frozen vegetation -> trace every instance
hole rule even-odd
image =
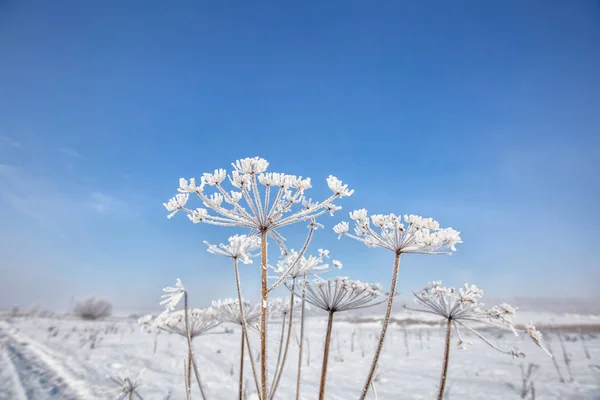
[[[182,213],[194,224],[212,224],[232,233],[227,243],[215,244],[198,234],[210,253],[231,260],[236,298],[213,301],[212,307],[194,308],[193,297],[180,280],[162,290],[162,312],[137,318],[111,318],[111,304],[91,298],[76,305],[73,315],[21,314],[16,310],[5,313],[0,325],[1,354],[0,399],[237,399],[241,400],[312,399],[570,399],[598,399],[600,376],[600,326],[597,313],[572,314],[540,312],[540,308],[523,312],[502,299],[493,305],[482,302],[484,291],[471,283],[455,288],[431,281],[406,304],[398,298],[397,283],[410,264],[403,255],[451,255],[462,242],[459,231],[442,227],[435,219],[405,214],[369,214],[365,208],[347,213],[350,220],[337,223],[332,230],[340,239],[356,241],[389,255],[389,288],[336,275],[343,264],[314,243],[324,227],[319,221],[340,211],[339,201],[355,192],[333,175],[326,178],[329,196],[318,202],[305,195],[312,186],[310,178],[266,171],[270,163],[258,157],[236,160],[230,173],[221,168],[202,175],[199,180],[180,178],[176,196],[164,203],[169,218]],[[260,278],[260,300],[254,305],[244,300],[239,272],[240,264],[250,264]],[[300,243],[287,243],[279,229],[291,225],[306,226],[306,238]],[[286,298],[274,298],[274,290],[287,290]],[[203,207],[190,208],[193,200]]]

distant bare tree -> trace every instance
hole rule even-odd
[[[98,299],[91,297],[83,301],[76,303],[73,310],[76,315],[81,318],[87,320],[96,320],[108,317],[112,314],[112,305],[108,302],[104,300]]]

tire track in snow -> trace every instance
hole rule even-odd
[[[27,396],[14,365],[10,355],[4,346],[0,355],[0,400],[27,400]]]
[[[41,344],[29,338],[25,334],[11,332],[10,326],[4,322],[0,321],[0,336],[4,339],[7,353],[24,391],[28,400],[45,400],[49,399],[74,400],[85,400],[97,398],[89,390],[85,382],[75,377],[52,355],[52,351]]]

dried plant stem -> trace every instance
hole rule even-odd
[[[187,371],[188,368],[185,359],[183,364],[184,368],[184,381],[186,393],[186,400],[190,400],[191,398],[191,391],[190,382],[188,378]]]
[[[285,347],[283,351],[283,358],[281,363],[275,373],[275,378],[274,383],[271,389],[270,400],[272,400],[277,389],[282,376],[283,371],[287,358],[287,356],[291,339],[291,333],[293,322],[293,315],[295,295],[294,294],[295,282],[295,278],[293,278],[291,284],[291,288],[290,307],[288,327],[286,340]]]
[[[244,395],[244,385],[243,381],[244,365],[244,356],[245,338],[245,334],[243,330],[241,332],[240,357],[239,378],[239,400],[242,400]]]
[[[186,290],[184,293],[184,314],[185,319],[186,335],[188,346],[188,351],[189,359],[193,367],[194,372],[196,380],[200,390],[203,400],[206,400],[206,395],[205,395],[203,387],[201,383],[199,371],[198,371],[193,352],[193,348],[190,327],[189,328],[188,307],[188,295]],[[191,385],[189,385],[189,389],[191,389]]]
[[[296,400],[299,400],[302,369],[302,359],[303,353],[304,333],[305,311],[305,288],[302,292],[301,307],[300,335],[299,342],[299,347],[298,366],[297,371],[296,394]],[[304,281],[306,281],[306,275],[304,275]]]
[[[261,234],[261,313],[260,336],[260,355],[261,399],[268,399],[268,389],[267,350],[267,325],[268,311],[267,306],[268,298],[267,253],[267,231],[262,229]]]
[[[325,340],[324,349],[321,377],[319,396],[319,400],[323,400],[325,395],[325,390],[327,370],[329,353],[331,338],[334,311],[329,311],[327,328]]]
[[[559,380],[561,383],[565,383],[565,380],[562,374],[559,366],[557,361],[550,343],[547,342],[546,345],[548,349],[548,350],[552,356],[552,361],[559,378]]]
[[[271,400],[274,394],[275,384],[280,366],[283,352],[285,333],[286,324],[287,320],[287,313],[284,312],[281,327],[281,331],[279,343],[277,361],[274,373],[273,380],[269,396]]]
[[[571,366],[571,359],[566,349],[562,336],[560,332],[556,332],[556,336],[558,337],[560,343],[563,356],[563,358],[569,377],[569,382],[573,382],[574,380],[572,373]]]
[[[395,296],[401,253],[396,253],[395,259],[388,301],[386,310],[378,343],[368,375],[359,400],[364,400],[369,390],[371,381],[372,381],[384,343],[386,333],[391,315],[393,303]]]
[[[444,395],[444,391],[447,375],[448,364],[449,360],[450,346],[451,335],[452,319],[449,318],[447,322],[445,342],[444,355],[440,385],[438,395],[438,400],[442,400]]]
[[[243,299],[241,289],[241,283],[239,273],[238,261],[237,258],[234,258],[234,267],[238,300],[240,311],[242,331],[242,335],[246,341],[246,345],[252,370],[257,392],[260,397],[259,383],[256,371],[256,367],[249,339],[248,331],[243,303]],[[243,359],[244,355],[242,350],[241,358]]]

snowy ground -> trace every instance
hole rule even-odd
[[[127,369],[135,379],[143,369],[140,392],[144,399],[166,399],[177,400],[186,398],[183,391],[183,360],[187,352],[183,337],[164,334],[158,335],[157,350],[153,353],[154,335],[143,332],[132,318],[98,322],[61,319],[19,317],[0,321],[0,399],[60,400],[109,399],[116,397],[118,388],[106,376],[116,376],[120,370]],[[458,351],[453,340],[446,399],[521,399],[521,364],[535,363],[541,366],[533,379],[537,399],[600,399],[600,319],[597,315],[530,313],[521,314],[521,322],[535,321],[541,326],[557,326],[559,331],[549,332],[546,327],[545,338],[556,356],[557,365],[566,382],[562,384],[553,361],[524,337],[514,337],[511,333],[487,332],[502,347],[519,346],[527,355],[524,362],[496,352],[474,337],[468,338],[474,345],[468,350]],[[391,327],[377,377],[376,388],[379,399],[433,399],[438,385],[443,347],[442,332],[430,319],[404,311],[398,311]],[[326,399],[346,400],[357,398],[370,363],[379,324],[363,315],[334,323]],[[195,338],[195,345],[201,375],[210,399],[237,399],[239,351],[239,331],[234,327],[234,333]],[[313,316],[308,321],[301,399],[317,399],[325,322],[323,317]],[[297,360],[297,346],[293,332],[292,344],[277,399],[294,399]],[[280,327],[276,321],[271,326],[271,371],[275,364]],[[249,390],[254,389],[250,367],[247,361],[246,368]],[[572,364],[566,366],[559,334]],[[259,339],[253,334],[254,349]]]

